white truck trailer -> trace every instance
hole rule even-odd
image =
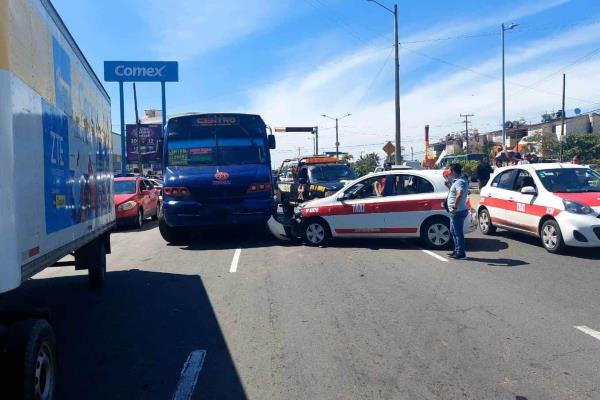
[[[49,0],[0,0],[0,295],[16,288],[33,275],[50,266],[69,264],[59,260],[68,255],[74,255],[72,264],[77,269],[87,269],[91,286],[97,288],[102,287],[106,271],[106,254],[110,252],[110,232],[115,222],[112,182],[112,160],[110,98]],[[30,312],[26,310],[0,311],[0,399],[54,399],[56,384],[56,356],[53,331],[43,312]]]

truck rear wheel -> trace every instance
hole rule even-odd
[[[57,379],[56,344],[54,333],[48,322],[42,319],[28,319],[13,323],[10,328],[10,333],[14,340],[16,360],[17,364],[14,371],[18,377],[14,382],[17,392],[15,398],[27,400],[51,400],[55,399]]]

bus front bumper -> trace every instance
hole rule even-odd
[[[168,226],[175,227],[195,227],[229,225],[258,224],[266,223],[273,213],[273,201],[270,199],[248,199],[241,202],[233,204],[229,204],[225,202],[217,204],[201,204],[195,201],[184,200],[176,201],[171,200],[163,203],[163,217]]]

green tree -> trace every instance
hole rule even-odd
[[[596,133],[589,133],[587,134],[572,134],[565,137],[563,144],[563,159],[566,161],[570,161],[574,155],[579,155],[582,163],[589,164],[595,164],[600,163],[600,134]]]
[[[560,151],[560,144],[555,135],[534,134],[529,137],[529,142],[540,143],[541,156],[547,158],[558,158]],[[535,147],[533,144],[529,144],[526,148],[526,152],[535,152]]]
[[[380,158],[378,154],[373,152],[374,153],[368,153],[359,157],[351,166],[358,176],[362,176],[374,171],[377,166],[379,166]]]
[[[348,153],[345,153],[341,158],[342,161],[347,163],[350,164],[353,159],[354,158],[352,154]]]

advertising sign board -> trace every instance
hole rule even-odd
[[[128,162],[138,162],[138,152],[137,147],[139,143],[139,152],[142,162],[155,162],[160,163],[162,160],[162,151],[163,141],[161,124],[144,124],[140,125],[140,131],[138,136],[137,128],[135,124],[126,124],[127,158]]]

